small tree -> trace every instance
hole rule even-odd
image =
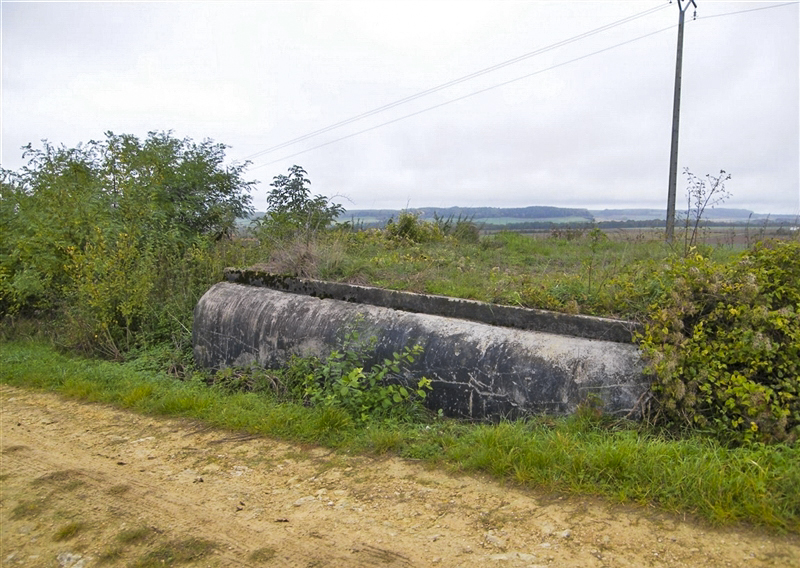
[[[307,241],[318,231],[328,228],[345,210],[342,205],[331,202],[328,198],[322,195],[311,197],[310,184],[306,171],[297,164],[288,169],[289,175],[276,175],[271,184],[272,189],[267,197],[268,212],[260,221],[257,231],[260,236],[280,240],[300,234],[304,235]]]

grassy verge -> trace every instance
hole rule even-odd
[[[346,233],[335,232],[308,243],[293,243],[273,252],[267,267],[272,272],[297,274],[334,281],[352,282],[394,289],[581,314],[639,319],[645,318],[651,303],[670,283],[665,280],[667,262],[676,252],[660,240],[635,238],[594,230],[571,237],[553,236],[538,238],[511,232],[503,232],[483,237],[477,242],[463,242],[450,237],[420,242],[390,238],[379,232]],[[736,251],[727,247],[707,248],[709,254],[722,261],[733,257]]]
[[[518,485],[568,493],[602,495],[620,502],[652,503],[667,511],[693,513],[715,523],[748,522],[800,533],[800,448],[787,446],[753,446],[731,449],[699,436],[671,439],[641,430],[634,425],[611,426],[587,412],[566,419],[542,418],[492,425],[470,425],[450,420],[432,420],[426,424],[390,423],[357,427],[341,409],[308,407],[278,401],[269,396],[250,393],[229,393],[197,381],[183,382],[126,365],[62,355],[49,346],[33,342],[0,342],[0,381],[15,386],[52,391],[82,401],[105,403],[147,414],[190,417],[220,427],[297,442],[318,444],[352,452],[390,453],[465,472],[484,472]]]

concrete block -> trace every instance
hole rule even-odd
[[[636,403],[649,389],[638,349],[631,344],[495,326],[484,323],[435,315],[406,312],[384,307],[277,291],[268,288],[222,282],[211,288],[201,299],[195,309],[193,340],[195,359],[202,366],[216,368],[253,363],[274,368],[285,363],[292,354],[325,356],[341,339],[345,328],[355,326],[363,336],[377,338],[375,357],[378,361],[412,344],[420,344],[424,351],[411,368],[411,374],[400,381],[415,381],[424,376],[433,381],[433,390],[426,402],[434,410],[442,409],[447,416],[481,419],[513,418],[529,413],[569,414],[583,401],[593,395],[601,401],[605,412],[619,415],[636,414]]]
[[[403,311],[456,318],[485,323],[497,326],[525,329],[585,338],[626,343],[632,343],[632,334],[640,329],[640,325],[629,321],[581,315],[574,315],[534,309],[493,304],[477,301],[436,295],[422,294],[357,285],[278,275],[255,270],[244,270],[229,268],[224,271],[226,281],[317,297],[390,308]]]

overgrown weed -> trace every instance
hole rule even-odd
[[[87,527],[86,523],[79,521],[74,521],[60,527],[55,533],[52,540],[59,542],[69,540],[75,537]]]
[[[152,536],[154,531],[151,528],[142,526],[121,530],[116,536],[117,541],[123,544],[129,544],[142,542],[147,540]]]
[[[270,561],[277,555],[277,551],[275,549],[268,547],[262,547],[251,552],[249,556],[249,560],[253,562],[266,562]]]
[[[659,262],[664,262],[672,252],[662,243],[657,241],[643,241],[633,245],[627,241],[607,238],[602,231],[594,230],[570,239],[560,236],[542,239],[507,231],[483,237],[480,241],[465,241],[445,236],[434,238],[398,238],[389,230],[339,234],[337,262],[317,275],[322,278],[373,285],[393,289],[436,294],[532,308],[641,319],[646,312],[653,278],[658,278]]]
[[[30,500],[24,500],[15,505],[11,512],[11,519],[33,519],[37,517],[46,510],[47,506],[43,499],[32,499]]]
[[[172,566],[197,561],[207,556],[217,548],[216,544],[208,540],[193,537],[185,539],[176,539],[160,545],[144,555],[132,564],[132,568],[157,568],[165,565]]]

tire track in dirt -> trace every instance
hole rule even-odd
[[[105,423],[98,417],[100,407],[88,407],[85,414],[97,427],[92,436],[71,437],[70,451],[66,453],[62,435],[71,420],[51,418],[50,408],[43,410],[44,417],[36,421],[29,412],[20,420],[31,422],[28,427],[18,421],[17,432],[9,432],[4,420],[3,431],[25,441],[27,445],[14,445],[11,452],[4,449],[3,474],[29,481],[32,486],[43,485],[40,480],[50,478],[56,480],[41,497],[53,508],[82,511],[83,515],[120,518],[129,526],[145,525],[160,533],[201,536],[218,544],[223,565],[247,565],[248,552],[265,548],[289,550],[290,554],[282,559],[293,565],[327,565],[331,562],[359,566],[359,562],[317,542],[292,542],[287,546],[284,538],[268,538],[236,519],[225,522],[231,510],[238,512],[241,505],[232,506],[230,501],[240,498],[212,490],[210,495],[204,495],[205,483],[195,483],[200,479],[191,468],[177,471],[167,465],[159,452],[168,448],[193,457],[194,447],[151,442],[163,437],[169,442],[179,441],[184,434],[182,429],[165,428],[156,421],[149,429],[138,430],[137,434],[149,434],[134,440],[125,448],[126,437],[112,433],[132,426],[129,421]],[[66,475],[73,481],[81,480],[80,492],[73,496],[56,481]],[[218,442],[219,433],[210,433],[203,436],[194,436],[201,445]],[[243,466],[233,466],[232,476],[245,471]],[[175,461],[175,454],[167,454],[166,461]],[[46,427],[49,435],[41,435],[41,427]],[[249,494],[238,488],[234,495]],[[367,557],[374,553],[365,547]],[[186,483],[191,476],[192,486]],[[95,549],[95,557],[102,551]]]
[[[505,487],[495,482],[467,476],[452,476],[401,460],[351,456],[213,429],[187,420],[151,418],[102,406],[66,401],[55,396],[1,386],[0,397],[2,407],[0,521],[0,560],[3,566],[54,566],[59,553],[79,554],[87,567],[102,564],[128,566],[175,539],[200,538],[216,543],[215,552],[185,564],[200,566],[511,566],[515,567],[576,566],[800,566],[800,544],[796,535],[782,536],[742,526],[717,530],[691,520],[663,514],[649,508],[624,507],[589,498],[565,498]],[[136,527],[147,527],[147,537],[134,544],[120,546],[119,535]],[[53,536],[66,523],[85,523],[76,537],[57,542]],[[107,558],[116,549],[118,557]]]

